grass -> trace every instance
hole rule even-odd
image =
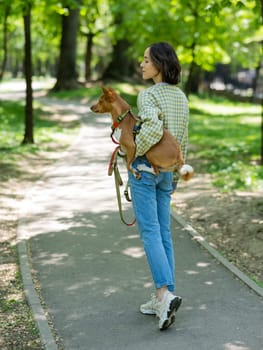
[[[50,97],[54,97],[59,98],[65,100],[69,100],[76,99],[82,101],[89,102],[97,100],[101,93],[101,85],[93,85],[83,88],[85,87],[75,90],[71,91],[51,92],[49,94]],[[132,85],[124,83],[117,83],[115,82],[108,85],[113,88],[120,93],[125,100],[134,107],[136,106],[136,101],[138,92],[143,86],[137,85]]]
[[[212,174],[214,179],[214,185],[218,187],[223,191],[243,190],[244,191],[254,191],[263,190],[263,167],[259,165],[260,143],[261,138],[260,131],[260,106],[244,103],[231,102],[221,98],[208,99],[195,96],[191,96],[190,100],[191,114],[190,127],[189,131],[190,137],[190,141],[193,146],[189,151],[189,158],[193,159],[199,172]]]
[[[13,176],[18,168],[16,162],[24,156],[36,155],[42,152],[49,152],[54,148],[54,144],[60,141],[66,135],[76,131],[78,127],[78,122],[74,121],[62,122],[58,121],[53,117],[53,113],[42,110],[41,106],[36,103],[36,106],[34,110],[34,135],[35,143],[33,144],[22,145],[24,130],[24,106],[22,102],[6,101],[0,101],[0,163],[2,167],[9,168]],[[0,175],[0,180],[4,180],[7,175],[1,172]]]
[[[53,92],[49,92],[49,96],[52,97],[59,98],[67,101],[68,100],[77,99],[79,100],[86,99],[90,100],[95,99],[99,96],[100,92],[100,87],[98,86],[93,86],[89,87],[85,87],[74,90],[66,91]]]
[[[263,288],[263,282],[261,281],[255,280],[256,283],[262,288]]]
[[[0,324],[1,332],[3,332],[0,337],[0,345],[5,345],[4,349],[42,349],[40,342],[39,333],[38,329],[34,321],[31,313],[28,307],[23,290],[20,273],[18,271],[6,288],[2,289],[1,292],[0,306],[1,314],[6,316],[4,317],[5,323]],[[6,337],[6,341],[2,344],[2,336]]]
[[[22,152],[23,148],[21,146],[24,130],[24,106],[22,102],[1,101],[0,108],[0,149],[8,151],[12,153],[15,152]],[[38,148],[46,150],[48,149],[47,145],[59,134],[67,132],[72,128],[74,128],[78,125],[75,123],[69,124],[61,123],[51,119],[52,113],[44,111],[38,105],[34,110],[34,133],[36,141],[34,145],[29,146],[29,150],[33,151]]]

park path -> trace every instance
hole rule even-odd
[[[21,249],[22,260],[26,265],[25,254],[29,260],[42,300],[51,319],[58,338],[59,349],[68,350],[142,350],[146,349],[215,350],[263,350],[262,326],[263,322],[263,306],[262,299],[238,279],[196,242],[180,222],[172,218],[172,229],[175,248],[177,279],[177,293],[183,297],[183,303],[177,315],[175,325],[164,332],[159,332],[157,318],[141,315],[138,310],[140,304],[148,299],[153,289],[144,253],[138,235],[137,227],[128,228],[120,222],[115,195],[113,179],[107,175],[108,162],[114,147],[109,138],[110,128],[110,117],[94,115],[87,106],[70,103],[66,106],[67,113],[79,114],[83,121],[80,133],[70,150],[61,156],[61,160],[42,178],[28,194],[22,205],[19,229],[20,242],[25,243],[27,249]],[[42,338],[47,350],[55,349],[48,333],[43,333]],[[35,318],[42,324],[46,322],[41,312],[35,311]],[[125,215],[130,219],[134,218],[130,206],[125,205]],[[24,276],[26,290],[30,290],[30,278]],[[38,301],[34,299],[30,304],[34,306]],[[122,170],[123,177],[126,170]]]

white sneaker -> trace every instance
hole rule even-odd
[[[151,298],[147,303],[141,305],[140,307],[140,311],[142,314],[149,315],[156,315],[158,314],[158,310],[159,302],[156,295],[152,293]]]
[[[156,308],[158,311],[159,322],[159,326],[160,330],[164,330],[168,328],[170,325],[174,323],[175,319],[175,313],[179,308],[181,304],[182,300],[182,298],[174,295],[167,290],[164,294],[162,299],[158,304]]]

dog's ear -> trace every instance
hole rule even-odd
[[[108,95],[110,96],[114,99],[116,97],[116,93],[114,89],[112,87],[108,87]]]
[[[109,91],[108,90],[105,86],[101,86],[101,89],[104,94],[105,94]]]
[[[102,87],[102,90],[107,101],[109,102],[113,102],[115,99],[115,94],[113,89],[109,87],[110,88]]]

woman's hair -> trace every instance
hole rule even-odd
[[[180,81],[181,66],[178,58],[175,51],[171,45],[164,42],[161,42],[150,45],[150,56],[153,63],[156,67],[162,74],[163,82],[171,84],[178,84]]]

